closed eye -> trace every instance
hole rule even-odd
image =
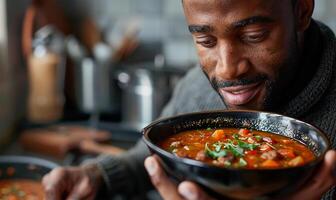
[[[241,40],[246,43],[258,43],[263,41],[268,37],[269,33],[269,31],[258,31],[260,32],[255,32],[245,33],[241,36]]]
[[[201,38],[196,38],[196,43],[206,48],[211,48],[215,46],[217,42],[217,40],[213,37],[203,37]]]

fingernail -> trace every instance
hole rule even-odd
[[[145,163],[145,167],[149,175],[152,176],[156,173],[158,167],[157,166],[156,161],[152,158],[150,157],[146,159]]]
[[[196,192],[191,188],[187,186],[182,186],[180,192],[183,197],[189,200],[197,200],[198,198],[197,192]]]

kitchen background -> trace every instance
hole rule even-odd
[[[157,117],[171,94],[171,90],[179,79],[188,69],[198,62],[192,40],[187,30],[180,0],[50,0],[46,1],[40,0],[31,1],[25,0],[1,0],[0,5],[0,147],[6,154],[21,153],[20,149],[25,149],[25,153],[50,158],[61,161],[70,156],[71,164],[73,146],[80,148],[81,153],[95,154],[103,152],[119,153],[123,148],[127,148],[139,137],[141,128]],[[336,0],[316,1],[315,18],[325,22],[336,32]],[[58,139],[59,143],[46,144],[47,147],[35,148],[40,140],[44,141],[46,133]],[[87,139],[94,142],[80,144],[82,135]],[[69,134],[73,140],[61,148],[59,144],[69,140]],[[55,151],[47,152],[51,147],[56,147]],[[100,146],[102,140],[104,145],[108,139],[108,145]],[[95,128],[97,134],[90,134]],[[113,149],[110,144],[118,146]],[[70,132],[76,132],[73,137]]]

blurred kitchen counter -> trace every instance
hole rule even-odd
[[[24,125],[19,134],[13,138],[11,143],[0,153],[4,155],[22,155],[43,158],[57,163],[61,165],[78,165],[83,161],[98,156],[98,153],[89,153],[92,151],[110,151],[112,147],[112,155],[115,151],[117,154],[120,149],[126,150],[130,148],[140,139],[142,135],[140,131],[129,128],[128,126],[120,123],[99,121],[95,123],[95,127],[92,127],[92,122],[86,121],[70,121],[61,123],[46,125]],[[86,142],[84,146],[87,150],[79,152],[78,150],[72,150],[68,152],[64,152],[64,156],[54,156],[49,154],[44,150],[36,151],[36,149],[31,151],[27,145],[22,146],[22,135],[29,135],[29,131],[35,130],[39,131],[44,130],[46,131],[54,129],[53,127],[80,127],[84,129],[94,129],[100,132],[104,132],[108,139],[101,143]],[[43,136],[43,133],[39,134],[37,133],[42,140],[38,143],[29,146],[41,146],[41,143],[58,142],[62,143],[59,148],[63,148],[63,144],[67,148],[65,143],[70,142],[57,138],[55,139],[48,135]],[[24,140],[40,140],[36,137],[32,137]],[[43,139],[47,139],[49,141],[43,142]],[[82,139],[88,136],[85,134]],[[51,148],[55,148],[54,144]],[[58,133],[52,134],[57,135]]]

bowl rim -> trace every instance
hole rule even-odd
[[[43,167],[50,169],[55,169],[53,168],[59,167],[59,165],[51,161],[44,159],[36,157],[29,156],[13,155],[0,155],[0,164],[4,163],[5,164],[28,164],[35,165]]]
[[[152,122],[147,126],[143,128],[142,133],[143,134],[142,139],[149,148],[160,154],[176,162],[191,165],[197,167],[204,168],[216,171],[218,170],[222,171],[223,170],[235,172],[245,172],[268,171],[272,171],[272,172],[276,171],[291,170],[295,170],[301,168],[309,168],[318,165],[323,160],[326,153],[330,148],[330,142],[325,133],[321,130],[315,126],[306,122],[281,114],[272,112],[268,112],[253,110],[213,110],[209,111],[205,111],[185,113],[168,117],[161,118]],[[259,113],[287,118],[289,120],[293,120],[305,125],[315,130],[322,138],[326,143],[326,147],[321,154],[312,161],[300,166],[281,168],[270,169],[258,168],[254,169],[240,168],[232,168],[220,167],[195,160],[188,158],[183,158],[176,156],[171,153],[160,148],[151,141],[148,135],[151,128],[159,123],[170,120],[174,120],[182,117],[186,117],[195,115],[214,114],[216,113]]]

